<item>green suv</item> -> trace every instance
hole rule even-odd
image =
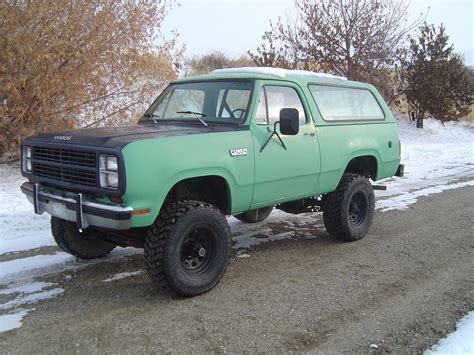
[[[155,101],[135,125],[123,127],[107,127],[40,134],[26,139],[22,144],[22,173],[29,180],[20,187],[38,214],[47,213],[51,215],[52,234],[61,249],[79,258],[90,259],[104,256],[117,246],[143,247],[147,272],[155,283],[169,286],[181,295],[192,296],[208,291],[218,283],[226,269],[231,248],[231,232],[225,216],[232,215],[244,222],[260,222],[275,208],[294,214],[322,211],[327,232],[339,241],[355,241],[365,236],[372,222],[374,211],[374,188],[384,188],[370,183],[394,175],[403,176],[397,125],[387,105],[373,86],[326,74],[270,68],[236,68],[217,70],[208,75],[183,78],[172,82]]]

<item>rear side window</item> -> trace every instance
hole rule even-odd
[[[371,92],[366,89],[350,88],[326,86],[314,85],[309,85],[310,91],[323,118],[328,121],[373,120],[384,120],[384,114],[379,104]]]
[[[257,124],[268,124],[272,125],[279,120],[280,110],[284,108],[296,108],[299,112],[299,120],[300,124],[304,124],[306,122],[306,118],[302,103],[296,90],[290,87],[280,86],[266,86],[262,88],[255,119]]]

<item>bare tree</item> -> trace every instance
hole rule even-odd
[[[275,24],[270,21],[270,30],[267,30],[262,37],[263,42],[255,54],[250,51],[247,52],[256,65],[262,67],[275,67],[289,69],[297,69],[302,65],[306,67],[307,62],[302,63],[300,59],[299,39],[298,18],[294,21],[288,18],[286,22],[284,22],[279,18],[276,24]]]
[[[263,35],[264,42],[251,56],[257,65],[279,65],[283,62],[286,67],[325,70],[344,76],[352,80],[359,80],[377,84],[387,99],[392,99],[390,89],[383,86],[389,82],[394,66],[397,62],[401,44],[405,43],[407,36],[422,20],[423,16],[413,22],[408,22],[408,9],[409,3],[405,0],[295,0],[298,16],[297,22],[279,20],[276,24],[270,24],[270,30]]]
[[[167,41],[160,32],[161,23],[170,9],[169,1],[162,0],[122,1],[97,0],[92,2],[61,0],[52,1],[40,0],[0,1],[0,155],[16,147],[21,138],[27,135],[47,130],[108,124],[118,124],[134,118],[162,87],[169,80],[175,77],[176,69],[180,62],[181,50],[176,48],[176,35]]]
[[[219,51],[215,51],[213,52],[198,56],[196,56],[189,60],[188,67],[186,71],[186,75],[195,75],[206,74],[216,69],[237,67],[250,66],[254,66],[253,62],[248,56],[244,55],[237,58],[231,58],[227,56],[223,53]]]
[[[188,61],[188,67],[185,75],[195,75],[206,74],[215,69],[226,68],[230,66],[231,61],[224,53],[217,51],[194,57]]]

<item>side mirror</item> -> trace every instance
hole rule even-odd
[[[281,134],[286,135],[297,135],[299,131],[299,111],[294,108],[284,108],[280,110],[280,120],[279,118],[280,125],[280,130]]]

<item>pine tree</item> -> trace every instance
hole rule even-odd
[[[415,112],[417,119],[417,128],[423,128],[423,121],[428,113],[442,122],[457,120],[469,113],[469,108],[473,101],[473,87],[469,70],[464,64],[462,58],[454,52],[454,46],[448,44],[449,38],[442,24],[437,31],[434,26],[424,23],[420,28],[419,38],[411,38],[407,60],[404,64],[406,84],[405,94],[408,102]]]

